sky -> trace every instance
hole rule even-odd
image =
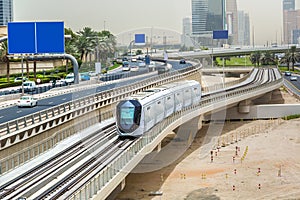
[[[174,30],[178,32],[182,32],[182,20],[184,17],[191,16],[191,0],[84,0],[14,0],[14,21],[64,21],[65,27],[70,28],[75,32],[81,30],[85,27],[90,27],[96,31],[108,30],[115,35],[131,30],[145,27],[164,28]],[[254,33],[254,37],[251,36],[251,41],[253,37],[256,44],[261,45],[272,42],[279,41],[282,36],[282,0],[237,0],[238,10],[242,10],[248,13],[250,17],[251,35]],[[300,0],[296,0],[296,7],[300,7]]]

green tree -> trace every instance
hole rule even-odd
[[[10,64],[8,54],[8,46],[7,41],[5,41],[1,43],[0,48],[0,61],[6,63],[6,69],[7,73],[6,74],[7,82],[11,81],[10,80]]]
[[[108,31],[100,31],[102,32],[97,32],[97,38],[98,40],[95,47],[96,49],[98,44],[98,54],[100,54],[96,57],[99,57],[101,62],[105,67],[108,63],[108,58],[113,58],[116,51],[116,37]]]
[[[298,61],[300,60],[300,55],[297,51],[296,53],[296,46],[293,46],[289,49],[288,49],[284,56],[280,61],[281,64],[287,64],[288,70],[290,70],[290,64],[292,64],[292,69],[294,72],[294,64]]]
[[[288,58],[290,64],[291,63],[292,65],[292,69],[294,72],[294,66],[297,61],[299,61],[300,57],[299,53],[295,51],[297,50],[296,47],[297,46],[291,46],[290,51],[289,60]]]
[[[78,36],[76,40],[75,45],[77,49],[80,54],[80,60],[86,59],[88,54],[94,51],[95,43],[96,45],[95,38],[97,37],[97,33],[94,31],[89,27],[84,27],[83,30],[77,32]]]
[[[263,53],[262,54],[260,60],[261,60],[261,64],[264,65],[273,65],[277,62],[274,61],[276,60],[274,54],[272,54],[268,51],[267,51]]]
[[[290,69],[290,59],[289,61],[290,57],[290,53],[288,50],[280,60],[280,64],[286,64],[288,68],[289,71]]]
[[[250,59],[251,63],[257,65],[255,66],[259,66],[260,65],[261,53],[260,51],[256,51],[250,55]]]

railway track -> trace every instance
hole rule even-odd
[[[32,199],[56,199],[86,177],[97,169],[101,170],[102,164],[107,162],[109,160],[114,158],[113,154],[123,149],[126,144],[131,142],[128,140],[120,141],[116,134],[115,126],[113,124],[92,135],[88,136],[83,140],[76,143],[62,152],[50,158],[46,161],[21,174],[16,178],[0,186],[0,199],[16,199],[20,197],[24,197]]]
[[[113,123],[92,135],[88,136],[80,141],[44,162],[30,169],[14,179],[0,186],[0,199],[16,199],[20,197],[24,197],[30,199],[66,199],[78,190],[93,177],[102,170],[135,141],[133,140],[119,140]],[[276,69],[270,68],[262,68],[257,70],[250,80],[235,87],[229,88],[222,90],[226,93],[236,90],[243,90],[246,88],[260,85],[274,81],[280,78]],[[211,92],[203,95],[201,103],[215,96],[223,95],[225,94],[219,91],[217,92]]]

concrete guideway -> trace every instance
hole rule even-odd
[[[201,111],[205,112],[209,112],[209,109],[214,109],[211,105],[212,102],[216,104],[216,106],[220,107],[220,108],[225,105],[224,104],[223,100],[226,99],[226,104],[228,104],[235,103],[234,99],[230,100],[231,98],[229,95],[227,98],[223,95],[214,94],[215,97],[210,98],[206,103],[208,107]],[[251,94],[248,93],[250,92],[251,93],[256,92],[250,89],[249,87],[249,92],[237,91],[235,92],[233,91],[231,92],[233,96],[231,97],[240,99],[247,98],[251,98]],[[191,112],[187,110],[186,113],[182,119],[180,116],[179,120],[182,121],[182,120],[186,121],[190,118],[199,114],[200,108],[197,108],[197,110],[192,112],[191,114]],[[277,83],[270,88],[266,87],[267,88],[260,87],[258,86],[259,92],[264,93],[268,90],[274,88],[278,87],[278,84],[280,84],[279,80],[278,83]],[[176,118],[174,118],[175,120],[172,124],[171,120],[170,123],[171,123],[169,128],[172,128],[172,126],[176,126],[176,124],[179,125],[176,122]],[[154,145],[154,147],[156,146],[155,141],[152,146]],[[113,167],[113,169],[118,169],[117,167]],[[120,165],[119,164],[115,165],[120,167]],[[107,191],[111,190],[107,188],[106,191]],[[134,152],[128,152],[131,154]],[[164,127],[165,127],[163,123],[162,125]],[[149,150],[150,150],[150,148],[146,148]],[[133,150],[136,150],[134,147]],[[230,102],[227,101],[229,100]]]

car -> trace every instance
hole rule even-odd
[[[146,65],[144,61],[139,60],[138,62],[138,66],[141,67],[146,67]]]
[[[60,86],[66,86],[67,84],[65,79],[56,79],[58,80],[54,79],[49,82],[51,83],[53,87]]]
[[[297,76],[291,76],[290,79],[290,81],[297,81]]]
[[[128,61],[124,61],[122,65],[122,71],[130,71],[130,66]]]
[[[25,92],[31,92],[36,90],[37,88],[36,83],[33,81],[26,81],[22,83],[23,86],[19,89],[22,89],[23,88]]]
[[[137,58],[133,57],[132,59],[131,57],[131,62],[137,62]]]
[[[285,76],[291,76],[291,72],[289,71],[285,71]]]
[[[20,107],[30,107],[37,106],[38,102],[38,100],[32,96],[30,96],[24,95],[26,96],[21,96],[19,100],[17,102],[17,106]]]
[[[122,64],[123,60],[123,59],[119,57],[115,59],[116,63],[121,64]]]
[[[151,68],[155,68],[156,64],[155,65],[155,61],[150,61],[150,63],[148,67]]]
[[[179,62],[179,64],[186,64],[186,61],[183,59],[182,58]]]
[[[21,82],[22,81],[22,77],[16,77],[14,80],[14,82]],[[23,80],[24,82],[28,80],[26,77],[23,77]]]
[[[90,76],[86,73],[80,73],[80,79],[81,81],[85,81],[90,80]]]
[[[74,73],[72,73],[68,74],[65,78],[65,82],[68,84],[74,83]]]
[[[94,77],[92,76],[97,76],[97,73],[93,71],[89,71],[88,74],[89,76]]]
[[[134,72],[139,71],[139,66],[135,65],[133,65],[130,67],[130,71],[136,71]]]

